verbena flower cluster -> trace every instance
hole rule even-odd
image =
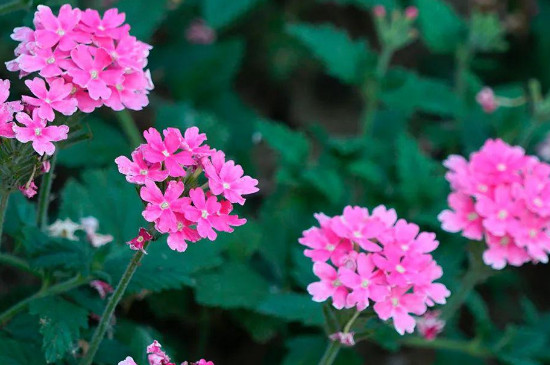
[[[160,348],[162,347],[159,342],[155,340],[152,344],[147,347],[147,352],[149,365],[177,365],[173,361],[172,363],[170,357]],[[212,361],[202,359],[196,362],[189,362],[185,361],[180,365],[215,365]],[[128,356],[125,360],[119,362],[118,365],[137,365],[137,364],[132,357]]]
[[[143,133],[147,143],[139,146],[132,154],[132,160],[122,156],[115,160],[121,173],[125,175],[128,182],[144,186],[140,190],[141,199],[147,204],[142,216],[149,222],[154,222],[155,228],[159,233],[168,233],[168,244],[171,249],[181,252],[185,251],[188,245],[186,241],[195,242],[205,237],[213,241],[217,236],[216,231],[233,232],[232,226],[243,225],[247,221],[230,214],[233,209],[232,203],[244,204],[245,200],[244,195],[257,192],[257,180],[243,174],[243,168],[231,160],[226,161],[224,153],[213,149],[204,144],[207,135],[199,133],[198,128],[193,127],[186,130],[183,135],[177,128],[166,128],[162,135],[152,127]],[[139,250],[139,243],[146,239],[144,231],[130,243]],[[202,171],[206,178],[202,184]]]
[[[96,10],[91,9],[81,10],[66,4],[61,7],[56,17],[48,6],[39,5],[34,17],[34,29],[27,27],[16,28],[11,38],[20,42],[15,51],[16,59],[5,63],[10,71],[20,71],[20,78],[36,72],[47,81],[48,87],[40,77],[25,82],[36,97],[24,97],[23,101],[37,108],[40,118],[50,121],[54,119],[53,109],[65,115],[71,115],[77,109],[87,113],[100,106],[105,105],[115,110],[130,109],[139,110],[148,104],[148,93],[153,87],[148,71],[144,71],[151,46],[138,40],[129,34],[130,26],[124,23],[126,15],[115,9],[107,10],[102,18]]]
[[[548,252],[550,252],[550,238],[548,228],[550,221],[550,165],[539,161],[536,157],[526,155],[522,148],[509,145],[499,139],[486,141],[481,150],[472,154],[469,160],[457,155],[450,156],[444,164],[450,171],[445,175],[453,189],[447,200],[451,209],[443,211],[439,216],[443,229],[450,232],[461,232],[464,237],[474,240],[486,239],[487,247],[483,255],[484,262],[495,269],[503,269],[507,264],[519,266],[527,262],[548,262]]]
[[[433,233],[419,232],[419,227],[402,219],[397,220],[396,212],[383,206],[379,206],[370,213],[366,208],[347,206],[342,215],[331,217],[321,214],[315,215],[321,227],[313,227],[305,231],[299,242],[308,247],[303,253],[314,262],[313,271],[320,280],[309,285],[308,290],[315,301],[322,302],[330,298],[334,307],[338,309],[356,307],[357,311],[362,311],[374,302],[374,310],[381,320],[393,318],[394,327],[401,334],[414,332],[415,320],[410,314],[421,315],[426,312],[428,306],[432,306],[436,303],[443,304],[450,293],[443,284],[433,282],[442,276],[442,270],[430,254],[439,244]]]

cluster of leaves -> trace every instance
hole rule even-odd
[[[132,280],[113,326],[96,359],[97,364],[113,364],[129,355],[144,364],[143,349],[155,338],[166,344],[174,358],[198,358],[206,354],[219,364],[242,363],[244,357],[265,364],[313,364],[321,358],[328,334],[347,320],[349,312],[335,313],[312,301],[304,289],[314,279],[310,262],[296,242],[302,231],[314,224],[313,213],[338,214],[347,203],[373,207],[381,203],[395,208],[400,216],[437,232],[441,245],[434,256],[445,272],[443,282],[452,290],[457,288],[465,265],[465,240],[440,231],[436,216],[446,206],[447,186],[440,160],[451,153],[466,154],[478,148],[487,138],[498,136],[515,143],[534,122],[530,108],[499,109],[492,115],[484,114],[475,101],[475,93],[488,81],[499,80],[498,95],[518,96],[522,91],[521,81],[535,75],[548,84],[547,66],[527,75],[521,67],[510,73],[509,58],[521,54],[521,39],[506,39],[501,19],[493,12],[475,12],[467,18],[443,0],[326,0],[320,1],[220,0],[150,1],[120,0],[111,5],[125,11],[134,35],[155,45],[149,60],[157,90],[148,110],[133,115],[142,129],[152,124],[157,128],[197,126],[208,135],[210,146],[221,149],[244,166],[246,173],[261,179],[261,194],[241,213],[250,221],[230,235],[221,235],[215,243],[199,242],[182,254],[170,251],[162,239],[153,244]],[[101,231],[113,235],[114,242],[95,250],[79,235],[79,241],[48,237],[35,226],[35,204],[16,194],[11,194],[5,227],[11,254],[20,259],[19,266],[10,270],[28,272],[28,280],[19,281],[6,293],[0,290],[0,312],[32,294],[28,307],[0,328],[0,364],[74,364],[84,350],[106,302],[85,283],[98,278],[115,286],[132,254],[125,244],[144,223],[140,213],[143,208],[135,191],[114,168],[113,158],[133,150],[112,112],[102,111],[84,120],[93,138],[60,151],[52,219],[97,217]],[[474,326],[463,325],[458,317],[448,322],[445,337],[463,345],[461,350],[440,344],[433,363],[483,363],[488,355],[508,364],[537,364],[549,360],[546,350],[550,344],[550,313],[539,312],[525,296],[539,287],[525,285],[527,277],[515,269],[492,278],[483,288],[487,303],[475,291],[468,299],[463,317],[472,316]],[[416,69],[394,65],[378,80],[373,77],[380,59],[371,33],[335,25],[330,14],[349,12],[368,20],[371,8],[380,3],[390,10],[414,4],[419,10],[418,26],[420,40],[403,51],[422,48]],[[549,38],[543,25],[550,17],[550,7],[541,2],[539,16],[532,21],[533,48],[523,67],[550,60]],[[390,352],[412,345],[377,320],[371,319],[358,323],[357,332],[372,333],[371,340]],[[0,59],[8,59],[14,48],[8,37],[12,28],[31,22],[31,13],[21,10],[14,16],[1,16]],[[184,26],[199,16],[219,34],[213,44],[194,44],[186,40]],[[365,91],[376,81],[374,125],[366,136],[355,132],[367,113]],[[336,363],[362,365],[362,357],[354,350],[345,350]],[[541,112],[532,148],[549,128]],[[0,177],[9,176],[2,159],[8,146],[0,146]],[[69,283],[69,290],[45,296],[44,291]],[[371,356],[383,362],[385,352],[373,346]],[[289,94],[288,108],[281,108],[279,94]],[[523,317],[517,317],[518,293],[522,294]],[[99,1],[77,5],[101,7]],[[325,118],[331,114],[330,123],[314,123]],[[355,110],[352,119],[343,109]],[[308,22],[321,17],[326,22]]]

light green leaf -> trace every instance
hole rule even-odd
[[[323,324],[324,320],[322,312],[322,306],[318,303],[312,301],[310,294],[286,293],[270,294],[258,307],[257,310],[261,313],[274,316],[285,320],[291,322],[297,321],[309,325],[319,326]]]
[[[262,136],[270,146],[280,153],[281,157],[287,162],[296,166],[301,165],[306,161],[310,152],[310,143],[306,136],[301,132],[291,130],[290,128],[281,123],[272,122],[264,120],[258,123],[258,129]]]
[[[304,171],[302,176],[306,182],[321,193],[331,202],[335,203],[339,201],[344,193],[345,186],[344,185],[341,176],[335,171],[329,168],[319,166]]]
[[[427,46],[435,53],[449,53],[454,52],[460,43],[466,41],[466,26],[462,18],[459,17],[448,2],[443,0],[415,0],[415,3],[419,10],[419,17],[418,21],[421,31],[422,37]]]

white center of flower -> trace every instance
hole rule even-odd
[[[163,150],[165,151],[162,151],[162,154],[166,157],[170,156],[169,152],[167,150]]]
[[[115,86],[118,91],[120,91],[124,90],[124,87],[120,84],[116,84],[116,86]]]
[[[184,226],[182,222],[178,222],[177,225],[177,229],[178,231],[182,230]]]
[[[56,33],[60,36],[64,36],[65,35],[65,31],[62,29],[58,29]]]
[[[163,210],[168,208],[169,207],[169,203],[165,201],[164,201],[160,204],[160,208],[163,209]]]
[[[338,279],[337,279],[332,282],[332,283],[334,287],[338,287],[342,285],[341,281]]]
[[[35,128],[34,132],[36,136],[42,135],[41,134],[41,128]]]
[[[535,238],[537,235],[537,230],[533,229],[531,229],[530,228],[529,233],[530,238]]]
[[[409,246],[405,244],[403,244],[402,246],[401,244],[401,248],[403,251],[407,251],[409,250]]]
[[[50,57],[46,60],[47,64],[53,64],[55,62],[55,58],[53,56],[51,57]]]
[[[507,170],[507,166],[505,164],[501,163],[500,162],[497,166],[497,170],[501,172],[503,172]]]
[[[404,267],[402,265],[398,264],[395,268],[396,268],[396,271],[402,274],[406,271]]]
[[[140,169],[140,174],[142,175],[146,175],[148,174],[148,170],[144,169],[142,169],[141,171]]]
[[[399,299],[395,297],[391,298],[391,300],[393,307],[397,307],[399,304]]]
[[[327,244],[326,247],[327,250],[330,251],[334,251],[335,247],[335,245],[331,244]]]
[[[49,104],[50,102],[51,104],[51,100],[48,98],[44,99],[45,102]]]
[[[105,29],[106,28],[102,25],[99,25],[98,28],[99,30],[104,31]]]
[[[71,95],[76,93],[77,89],[76,86],[73,86],[71,91]]]
[[[478,186],[478,190],[481,192],[487,192],[488,190],[488,186],[483,184],[481,184]]]
[[[533,204],[538,207],[542,207],[543,206],[543,202],[541,198],[538,197],[533,200]]]
[[[467,219],[470,221],[474,221],[474,220],[478,219],[478,214],[474,212],[472,212],[467,215]]]
[[[507,246],[510,242],[510,241],[509,237],[502,237],[500,241],[500,244],[503,246]]]
[[[206,219],[209,215],[209,214],[206,210],[202,210],[201,218],[202,217],[204,219]]]
[[[365,279],[363,279],[361,283],[361,287],[363,288],[367,288],[368,287],[370,283],[369,280]]]
[[[356,238],[360,238],[362,237],[362,233],[358,231],[354,231],[356,232],[353,232],[353,236]]]
[[[223,184],[223,188],[225,189],[229,189],[230,188],[230,184],[226,182],[224,183]]]
[[[97,79],[98,77],[98,72],[97,70],[94,70],[90,71],[91,78],[93,79]]]
[[[508,216],[508,212],[505,210],[503,209],[498,212],[498,218],[501,220],[503,220],[507,218]]]
[[[116,51],[113,51],[111,54],[111,55],[113,59],[117,59],[119,55],[118,54]]]
[[[136,241],[140,243],[144,241],[144,238],[142,236],[138,236],[140,237],[137,237]]]

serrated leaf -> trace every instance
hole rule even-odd
[[[43,365],[44,361],[41,356],[37,356],[41,351],[37,346],[27,341],[17,341],[0,335],[0,364],[5,365]]]
[[[384,172],[379,165],[373,162],[368,160],[363,159],[351,163],[348,167],[349,172],[354,176],[356,176],[372,184],[381,184],[384,179]]]
[[[250,311],[240,310],[232,311],[232,315],[239,324],[241,326],[248,332],[255,342],[261,343],[265,343],[274,338],[284,324],[283,322],[275,318]]]
[[[222,0],[202,0],[202,13],[207,23],[214,28],[218,29],[228,25],[258,4],[262,0],[234,0],[230,1]]]
[[[466,42],[466,26],[463,20],[456,13],[448,2],[441,0],[414,0],[419,12],[419,17],[418,21],[421,31],[422,37],[427,46],[435,53],[449,53],[454,52],[461,42]]]
[[[329,168],[320,166],[303,171],[302,177],[305,181],[322,194],[331,202],[335,203],[339,201],[344,193],[345,187],[341,177],[337,172]]]
[[[290,322],[298,321],[307,325],[321,326],[324,322],[322,311],[322,306],[318,303],[312,301],[311,296],[307,294],[289,293],[279,293],[275,294],[271,294],[258,306],[257,310],[261,313],[277,317]]]
[[[326,68],[329,74],[347,83],[357,83],[363,80],[369,59],[372,59],[372,54],[365,40],[353,41],[344,30],[338,29],[331,25],[315,25],[302,23],[304,24],[292,24],[287,27],[287,32],[301,41]]]
[[[265,279],[249,267],[241,263],[230,262],[223,265],[219,271],[201,275],[197,277],[196,294],[196,299],[199,303],[210,306],[225,308],[243,308],[254,309],[261,303],[268,294],[269,290],[269,286]]]
[[[43,336],[43,348],[46,360],[49,363],[62,359],[65,355],[76,347],[76,343],[80,336],[80,329],[88,327],[88,311],[69,302],[59,297],[48,297],[32,301],[29,307],[30,313],[38,316],[41,326],[40,331]]]
[[[258,123],[258,129],[262,136],[271,147],[280,153],[281,157],[287,162],[294,165],[302,165],[307,159],[310,152],[310,143],[306,136],[301,132],[291,130],[290,128],[280,123],[277,123],[263,120]]]

